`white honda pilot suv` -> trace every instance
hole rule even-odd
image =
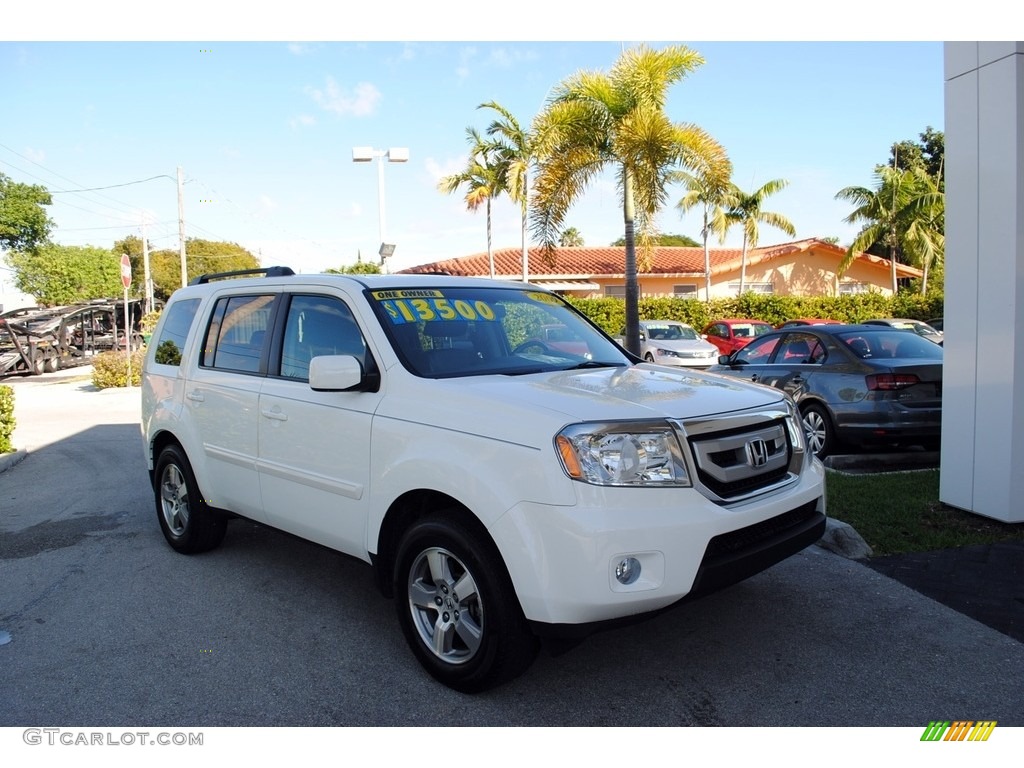
[[[542,641],[574,643],[596,629],[646,616],[753,575],[817,541],[825,527],[824,469],[805,447],[799,416],[788,396],[773,388],[641,362],[629,355],[557,295],[528,284],[430,275],[298,275],[278,266],[258,271],[204,276],[172,294],[145,357],[142,388],[142,430],[160,527],[171,547],[185,554],[217,548],[230,517],[245,517],[369,562],[385,595],[394,598],[398,619],[412,652],[431,675],[451,688],[472,693],[509,680],[529,667]],[[563,326],[572,345],[549,344],[542,330]]]

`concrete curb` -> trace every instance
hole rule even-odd
[[[937,451],[921,451],[919,452],[834,455],[826,458],[823,463],[827,469],[849,474],[857,474],[924,470],[939,468],[941,454]]]
[[[28,450],[20,449],[10,453],[0,455],[0,473],[2,473],[11,467],[12,467],[24,459],[28,454]]]

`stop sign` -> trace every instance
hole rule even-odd
[[[124,288],[127,289],[131,286],[131,265],[129,257],[127,254],[123,254],[120,261],[121,271],[121,280]]]

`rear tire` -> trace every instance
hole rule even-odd
[[[402,536],[395,563],[393,586],[398,619],[410,648],[421,664],[433,677],[448,687],[466,693],[475,693],[511,680],[524,672],[534,660],[540,645],[527,624],[507,573],[494,545],[447,514],[418,520]]]
[[[222,543],[226,530],[226,517],[208,506],[199,491],[190,465],[181,448],[173,444],[163,448],[156,465],[154,479],[154,490],[157,516],[162,531],[169,545],[180,553],[193,554],[212,550]]]
[[[809,404],[802,409],[802,422],[809,450],[822,460],[832,453],[837,446],[838,442],[830,416],[825,408],[816,404]]]

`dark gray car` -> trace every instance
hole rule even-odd
[[[773,386],[789,393],[800,407],[809,447],[821,459],[833,452],[841,444],[903,444],[936,447],[940,439],[943,348],[910,331],[874,325],[826,325],[784,329],[763,335],[729,356],[723,355],[709,371]]]

